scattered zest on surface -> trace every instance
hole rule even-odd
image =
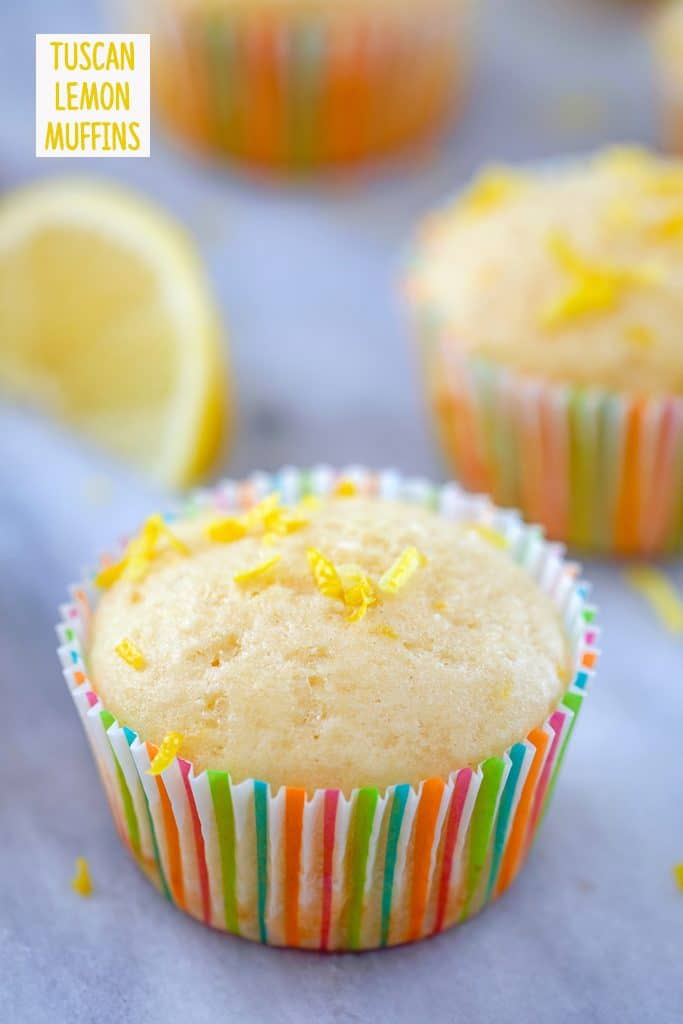
[[[420,566],[426,564],[426,558],[413,546],[408,546],[379,580],[378,586],[381,591],[388,594],[395,594],[408,582]]]
[[[148,774],[153,775],[160,775],[173,762],[180,748],[183,739],[182,735],[176,732],[170,732],[165,735],[157,752],[151,762],[148,770]]]
[[[588,314],[613,310],[618,304],[623,295],[631,289],[656,283],[657,277],[651,268],[643,267],[638,268],[614,267],[591,263],[583,258],[564,234],[556,232],[550,235],[548,241],[549,250],[559,265],[573,280],[567,291],[546,307],[542,314],[542,325],[551,328],[558,327]]]
[[[78,857],[76,861],[76,873],[71,882],[72,888],[81,896],[85,898],[89,897],[93,890],[88,864],[86,859],[82,857]]]
[[[674,866],[674,877],[677,885],[681,892],[683,892],[683,862]]]
[[[164,539],[167,545],[182,555],[188,555],[187,546],[174,535],[160,515],[153,515],[146,521],[138,535],[131,539],[121,560],[102,569],[95,578],[95,582],[98,587],[105,589],[112,585],[119,578],[137,580],[145,575],[151,563],[159,552],[159,542]]]
[[[308,517],[297,512],[290,512],[281,506],[279,493],[274,492],[255,505],[240,517],[225,517],[210,522],[206,528],[206,534],[213,542],[230,543],[241,539],[248,535],[263,532],[264,543],[272,544],[276,538],[301,529],[308,525],[310,521]],[[298,508],[312,510],[314,505],[301,502]]]
[[[281,559],[281,554],[276,554],[250,567],[237,573],[232,577],[236,583],[242,583],[247,582],[264,575],[270,571]]]
[[[139,671],[145,667],[145,659],[140,649],[130,640],[125,638],[114,648],[119,657],[136,670]]]
[[[632,587],[644,596],[669,631],[677,635],[683,635],[683,600],[667,577],[658,569],[648,566],[637,566],[625,571],[626,578]]]
[[[307,557],[313,573],[314,580],[321,594],[328,597],[337,598],[343,598],[343,587],[338,573],[333,563],[324,557],[321,552],[314,548],[308,548]]]

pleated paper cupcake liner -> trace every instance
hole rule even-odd
[[[417,328],[430,405],[441,443],[452,471],[468,489],[487,492],[498,504],[516,506],[528,521],[540,523],[550,537],[582,550],[608,554],[654,556],[678,552],[683,546],[683,398],[674,395],[651,397],[607,392],[527,378],[511,370],[470,356],[427,310],[417,308]]]
[[[372,0],[366,3],[244,3],[191,5],[165,0],[143,0],[127,4],[129,25],[151,33],[153,105],[168,127],[202,149],[211,150],[266,168],[296,173],[392,153],[437,130],[447,119],[461,97],[467,54],[469,0]]]
[[[565,628],[574,668],[573,683],[545,722],[499,756],[413,786],[398,782],[384,790],[365,786],[347,795],[338,789],[307,791],[285,786],[274,793],[264,779],[234,783],[225,771],[196,771],[180,756],[158,777],[147,773],[156,747],[116,720],[101,703],[88,677],[87,654],[90,623],[98,598],[92,574],[71,590],[71,599],[61,610],[59,653],[64,674],[86,731],[121,840],[145,872],[171,902],[208,925],[264,943],[322,950],[358,950],[408,942],[437,933],[474,915],[509,886],[524,862],[549,802],[596,658],[594,609],[587,601],[587,586],[577,581],[577,566],[563,560],[561,547],[545,542],[538,528],[525,526],[516,513],[496,510],[487,499],[466,494],[452,483],[440,488],[390,472],[376,474],[357,468],[338,474],[323,467],[312,471],[285,470],[271,476],[260,474],[242,483],[226,482],[213,491],[197,493],[177,515],[247,508],[268,492],[279,491],[286,504],[308,494],[331,494],[339,478],[355,480],[359,493],[415,501],[455,521],[481,523],[500,531],[507,539],[511,555],[552,599]]]

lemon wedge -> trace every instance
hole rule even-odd
[[[52,181],[8,193],[0,202],[0,389],[63,420],[80,433],[141,468],[166,485],[182,486],[195,481],[214,459],[223,439],[227,407],[226,374],[217,317],[197,253],[183,229],[146,201],[112,185],[86,181]]]

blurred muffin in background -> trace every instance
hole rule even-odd
[[[670,150],[683,154],[683,0],[674,0],[665,4],[656,17],[653,40],[663,106],[663,126],[665,143]]]
[[[466,192],[423,225],[408,290],[416,314],[431,403],[447,455],[467,487],[492,493],[498,503],[520,507],[528,519],[543,523],[551,537],[588,549],[626,554],[676,551],[683,545],[683,163],[637,150],[617,149],[587,160],[534,171],[498,169],[483,175]]]
[[[461,99],[468,46],[466,42],[469,0],[138,0],[126,0],[130,26],[152,34],[153,107],[169,129],[195,146],[263,167],[293,173],[390,154],[438,130]]]

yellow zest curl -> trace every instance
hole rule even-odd
[[[627,291],[633,288],[653,284],[659,277],[648,267],[637,268],[613,267],[590,263],[579,254],[565,235],[561,233],[552,233],[548,240],[548,246],[552,255],[563,270],[575,280],[564,294],[547,306],[542,315],[542,323],[547,327],[557,327],[588,314],[613,310]]]
[[[458,208],[466,212],[481,215],[498,208],[518,193],[523,186],[524,180],[522,176],[503,169],[493,167],[486,171],[476,180],[465,194],[458,204]]]
[[[155,776],[160,774],[167,769],[176,757],[184,738],[178,732],[169,732],[164,737],[154,757],[151,762],[147,774]]]
[[[328,597],[337,598],[343,598],[343,587],[338,573],[333,563],[324,557],[321,552],[314,548],[308,548],[307,557],[312,570],[315,582],[321,594]]]
[[[378,586],[381,591],[388,594],[394,594],[406,584],[418,569],[426,563],[426,558],[413,546],[408,546],[379,580]]]
[[[485,524],[477,523],[473,523],[468,527],[469,531],[478,535],[483,540],[492,545],[501,549],[505,549],[509,547],[509,543],[505,536],[498,531]]]
[[[355,483],[349,479],[340,479],[336,485],[334,491],[335,496],[343,498],[348,497],[355,497],[358,493],[358,489]]]
[[[78,857],[76,861],[76,873],[71,882],[72,888],[81,896],[86,898],[91,895],[93,888],[87,860],[82,857]]]
[[[142,653],[136,645],[130,640],[125,638],[113,649],[125,662],[138,671],[142,670],[145,666],[146,662]]]
[[[214,520],[207,525],[206,530],[206,534],[210,540],[221,543],[231,543],[243,538],[247,533],[247,526],[241,519],[234,517],[227,517]]]
[[[377,602],[372,581],[357,565],[344,565],[339,567],[338,573],[343,587],[343,597],[346,607],[351,610],[348,616],[349,621],[356,622],[364,617],[368,608]]]
[[[268,573],[281,559],[281,554],[276,554],[247,569],[240,571],[233,576],[233,580],[237,583],[247,582],[260,577]]]

